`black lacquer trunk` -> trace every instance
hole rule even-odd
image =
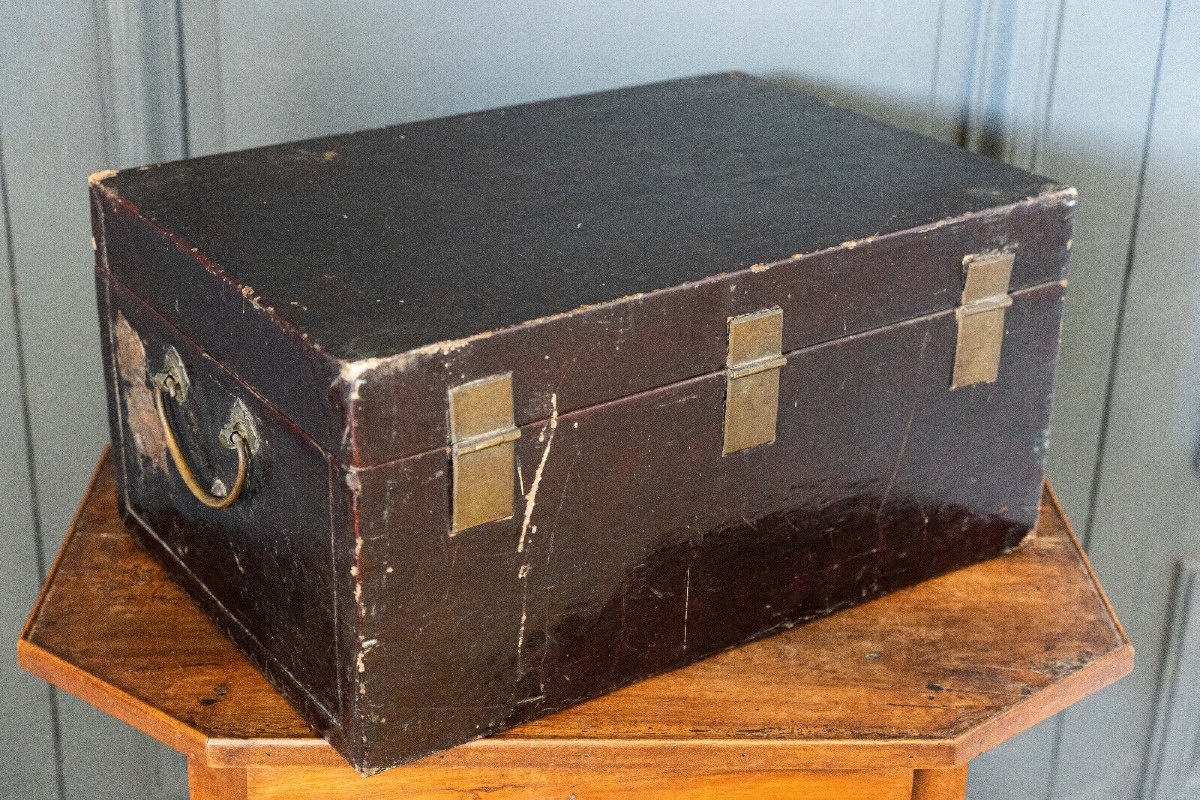
[[[149,548],[318,729],[361,771],[372,772],[543,715],[636,680],[1015,547],[1036,524],[1075,193],[1035,175],[863,118],[768,81],[727,73],[92,176],[98,295],[122,507]]]

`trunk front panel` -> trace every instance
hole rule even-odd
[[[525,426],[517,443],[518,491],[515,517],[449,535],[449,451],[441,450],[354,473],[348,495],[357,503],[360,640],[355,716],[367,742],[353,752],[359,766],[382,767],[500,729],[838,608],[1015,547],[1036,522],[1064,287],[1056,283],[1016,293],[1009,309],[998,382],[950,390],[957,327],[953,312],[940,313],[788,354],[782,377],[776,442],[722,456],[725,375],[717,373]]]

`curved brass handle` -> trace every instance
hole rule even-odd
[[[235,404],[228,423],[220,431],[219,438],[227,448],[236,450],[238,455],[237,472],[233,484],[224,495],[213,494],[203,487],[189,465],[179,445],[166,411],[164,395],[168,395],[181,402],[186,400],[189,382],[177,353],[170,347],[163,371],[153,376],[155,405],[168,452],[183,482],[198,501],[211,509],[224,509],[236,502],[245,487],[249,465],[255,442],[253,427],[245,408],[241,403]]]

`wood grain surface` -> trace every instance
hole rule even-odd
[[[776,770],[904,770],[957,766],[1129,672],[1134,653],[1051,493],[1047,492],[1037,533],[1016,553],[957,572],[638,684],[557,714],[383,774],[417,780],[422,771],[465,775],[476,769],[593,770],[690,768],[747,773]],[[317,773],[332,767],[347,780],[360,780],[325,742],[313,736],[298,716],[138,546],[117,515],[111,467],[104,459],[17,648],[22,666],[192,757],[194,767],[236,767],[260,767],[303,765]]]
[[[958,767],[935,769],[921,769],[914,772],[912,784],[912,800],[959,800],[964,797],[967,787],[968,770],[966,764]]]
[[[909,800],[912,796],[912,771],[901,770],[821,771],[786,769],[763,770],[751,772],[710,767],[703,762],[688,764],[676,763],[665,769],[655,767],[638,771],[615,770],[600,762],[591,769],[523,767],[468,768],[449,770],[391,770],[365,780],[346,775],[343,769],[314,767],[249,769],[246,796],[251,800],[290,800],[303,797],[324,800],[362,800],[366,797],[402,797],[408,800],[451,800],[486,797],[490,800],[525,800],[555,797],[606,800],[756,800],[767,798],[800,797],[810,800],[845,800],[850,797],[877,800]],[[943,800],[943,795],[932,795],[929,800]]]

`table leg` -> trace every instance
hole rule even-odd
[[[935,769],[917,769],[914,773],[912,800],[964,800],[966,795],[968,766],[964,764],[958,767]]]
[[[193,758],[188,758],[188,783],[190,800],[247,800],[247,777],[245,768],[211,768]]]

